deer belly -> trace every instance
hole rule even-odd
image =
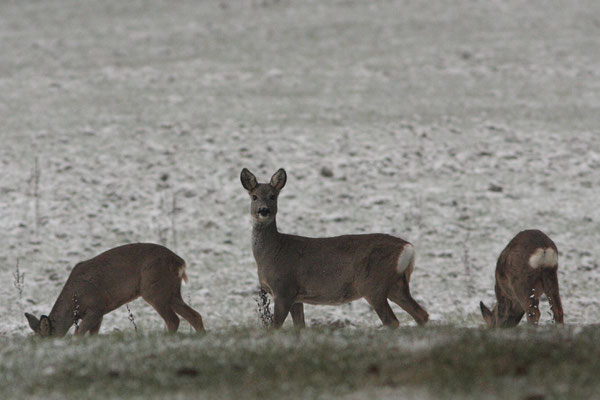
[[[361,297],[351,283],[336,287],[332,287],[319,289],[311,289],[301,290],[297,299],[303,303],[319,305],[317,304],[326,305],[337,305],[347,303],[360,298]]]
[[[110,312],[138,298],[140,296],[138,295],[134,295],[136,296],[132,296],[124,297],[114,298],[109,301],[107,305],[106,313]]]

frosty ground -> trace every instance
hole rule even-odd
[[[44,2],[1,2],[0,7],[0,227],[0,300],[2,346],[23,349],[36,361],[73,347],[82,356],[120,342],[144,349],[163,339],[184,355],[185,346],[215,348],[228,335],[254,335],[261,331],[256,313],[257,272],[250,249],[249,199],[239,183],[239,171],[246,166],[264,181],[280,166],[288,171],[288,183],[279,200],[278,226],[283,231],[312,237],[377,231],[395,234],[415,244],[418,254],[411,292],[430,312],[432,324],[425,335],[451,339],[465,332],[480,335],[479,301],[493,302],[494,265],[499,252],[522,229],[539,228],[553,238],[560,251],[559,277],[568,333],[542,328],[555,342],[581,328],[591,336],[600,320],[599,213],[600,121],[600,5],[596,2],[521,1],[457,2],[248,1],[198,2],[52,0]],[[130,305],[142,338],[136,339],[124,307],[106,316],[99,339],[51,342],[53,350],[31,339],[22,312],[48,313],[73,264],[120,244],[141,241],[164,243],[187,260],[190,282],[183,297],[204,316],[208,338],[151,336],[165,327],[153,308],[138,300]],[[342,327],[346,347],[381,324],[364,300],[340,307],[306,306],[307,323],[316,337],[327,338],[330,326]],[[393,305],[403,328],[393,343],[422,334],[408,315]],[[2,353],[3,368],[39,375],[38,364],[6,364],[17,356]],[[394,395],[407,383],[396,376],[387,387],[384,379],[372,383]],[[24,277],[21,297],[14,284],[17,261]],[[537,334],[517,331],[513,337],[535,342]],[[549,324],[548,303],[542,302],[542,324]],[[285,331],[281,342],[294,341],[294,331]],[[167,387],[158,375],[152,387]],[[366,358],[380,354],[367,345]],[[380,331],[380,342],[395,335]],[[284,354],[285,343],[273,350]]]

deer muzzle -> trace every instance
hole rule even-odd
[[[266,217],[270,216],[271,212],[269,208],[264,207],[260,207],[258,211],[258,215],[261,217]]]

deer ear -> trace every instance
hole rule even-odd
[[[242,185],[246,190],[250,192],[251,191],[258,185],[256,178],[248,169],[244,168],[241,172],[241,173],[240,177]]]
[[[484,319],[488,326],[492,326],[493,319],[493,315],[491,311],[487,308],[483,302],[480,302],[480,307],[482,315]]]
[[[40,317],[39,324],[39,332],[41,336],[50,336],[52,332],[52,326],[51,321],[48,316],[43,315]]]
[[[284,169],[282,168],[281,168],[271,177],[270,184],[273,188],[279,191],[285,186],[287,179],[287,175]]]
[[[28,313],[25,313],[25,317],[27,318],[30,328],[36,333],[40,333],[39,332],[40,321],[33,315]]]

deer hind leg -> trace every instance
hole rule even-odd
[[[142,294],[142,298],[151,305],[156,310],[166,323],[169,332],[176,332],[180,322],[179,318],[173,310],[171,304],[173,296],[171,291],[165,291],[156,286],[154,290],[147,291]]]
[[[537,292],[534,285],[526,282],[522,284],[515,287],[517,296],[518,303],[525,312],[527,316],[528,323],[530,324],[537,325],[540,317],[539,304],[539,297],[540,293]]]
[[[170,303],[158,303],[160,304],[149,302],[155,309],[163,319],[167,326],[168,331],[172,333],[176,332],[178,329],[180,321],[179,317],[176,314],[172,309]]]
[[[100,328],[103,316],[101,313],[92,312],[88,312],[82,319],[78,327],[75,331],[75,335],[82,336],[89,331],[91,335],[92,334],[96,334]]]
[[[172,310],[188,321],[197,332],[205,332],[201,315],[196,311],[184,302],[181,296],[175,296],[171,304]]]
[[[176,332],[179,326],[180,320],[172,308],[173,299],[180,296],[181,276],[177,276],[179,272],[173,272],[174,270],[180,271],[181,264],[169,260],[157,259],[143,271],[140,286],[140,296],[155,309],[164,320],[169,332]]]
[[[537,325],[539,321],[540,316],[539,305],[539,298],[535,296],[536,295],[532,292],[530,296],[529,303],[529,308],[527,312],[527,315],[528,323],[535,325]]]
[[[557,267],[552,268],[544,268],[541,273],[542,277],[542,283],[544,291],[550,303],[551,309],[553,313],[553,318],[554,322],[563,324],[564,322],[563,310],[559,291],[559,287],[557,275]]]
[[[290,310],[291,315],[293,320],[294,327],[297,328],[304,328],[305,326],[305,320],[304,316],[303,303],[297,303],[293,304]]]
[[[409,314],[419,325],[423,325],[428,322],[429,315],[412,297],[410,293],[408,278],[406,274],[403,274],[399,281],[393,286],[388,294],[388,298],[397,304]]]
[[[374,297],[370,296],[365,296],[365,298],[378,315],[384,326],[392,328],[396,328],[399,326],[399,322],[393,312],[388,302],[386,297],[382,297],[378,296]]]

